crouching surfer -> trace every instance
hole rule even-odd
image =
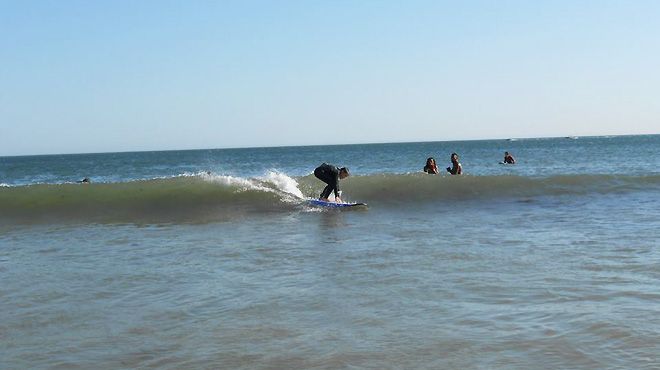
[[[324,163],[314,170],[315,177],[327,184],[323,191],[320,195],[319,199],[325,201],[329,201],[328,198],[331,192],[334,192],[335,198],[335,202],[339,203],[343,202],[340,197],[339,180],[349,176],[349,171],[347,167],[337,168],[336,166]]]

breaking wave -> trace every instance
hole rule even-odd
[[[215,175],[206,173],[183,175],[167,178],[114,183],[70,184],[44,184],[24,186],[0,186],[0,223],[63,222],[70,220],[96,222],[199,222],[234,219],[250,215],[307,210],[305,199],[318,196],[324,185],[312,175],[295,178],[273,171],[258,178],[247,178]],[[660,191],[660,175],[640,176],[608,175],[573,175],[536,178],[513,176],[434,176],[417,174],[386,174],[350,177],[340,183],[346,200],[366,202],[375,207],[396,206],[403,203],[414,204],[419,202],[480,200],[570,195],[574,196],[639,191]]]

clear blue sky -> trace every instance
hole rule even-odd
[[[0,155],[382,142],[451,140],[491,138],[660,133],[660,1],[164,1],[43,1],[0,0]]]

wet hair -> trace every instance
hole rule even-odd
[[[429,159],[428,157],[426,161],[427,163],[431,161],[435,162],[435,159],[433,157],[429,157]]]
[[[341,167],[339,170],[340,173],[342,173],[342,172],[346,174],[347,175],[351,174],[349,173],[349,169],[346,167]]]
[[[452,158],[456,157],[458,160],[458,154],[456,153],[452,153],[451,155],[451,159]]]

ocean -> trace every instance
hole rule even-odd
[[[320,146],[0,157],[0,369],[637,369],[660,369],[660,135],[647,135]],[[325,186],[312,175],[314,168],[324,162],[350,168],[351,176],[340,182],[344,200],[368,203],[368,208],[344,210],[311,207],[305,199],[317,196]],[[445,172],[451,152],[458,152],[465,175],[451,176]],[[427,175],[421,171],[428,156],[437,160],[441,175]],[[516,158],[516,165],[500,165],[505,150]],[[89,184],[77,183],[87,176]]]

